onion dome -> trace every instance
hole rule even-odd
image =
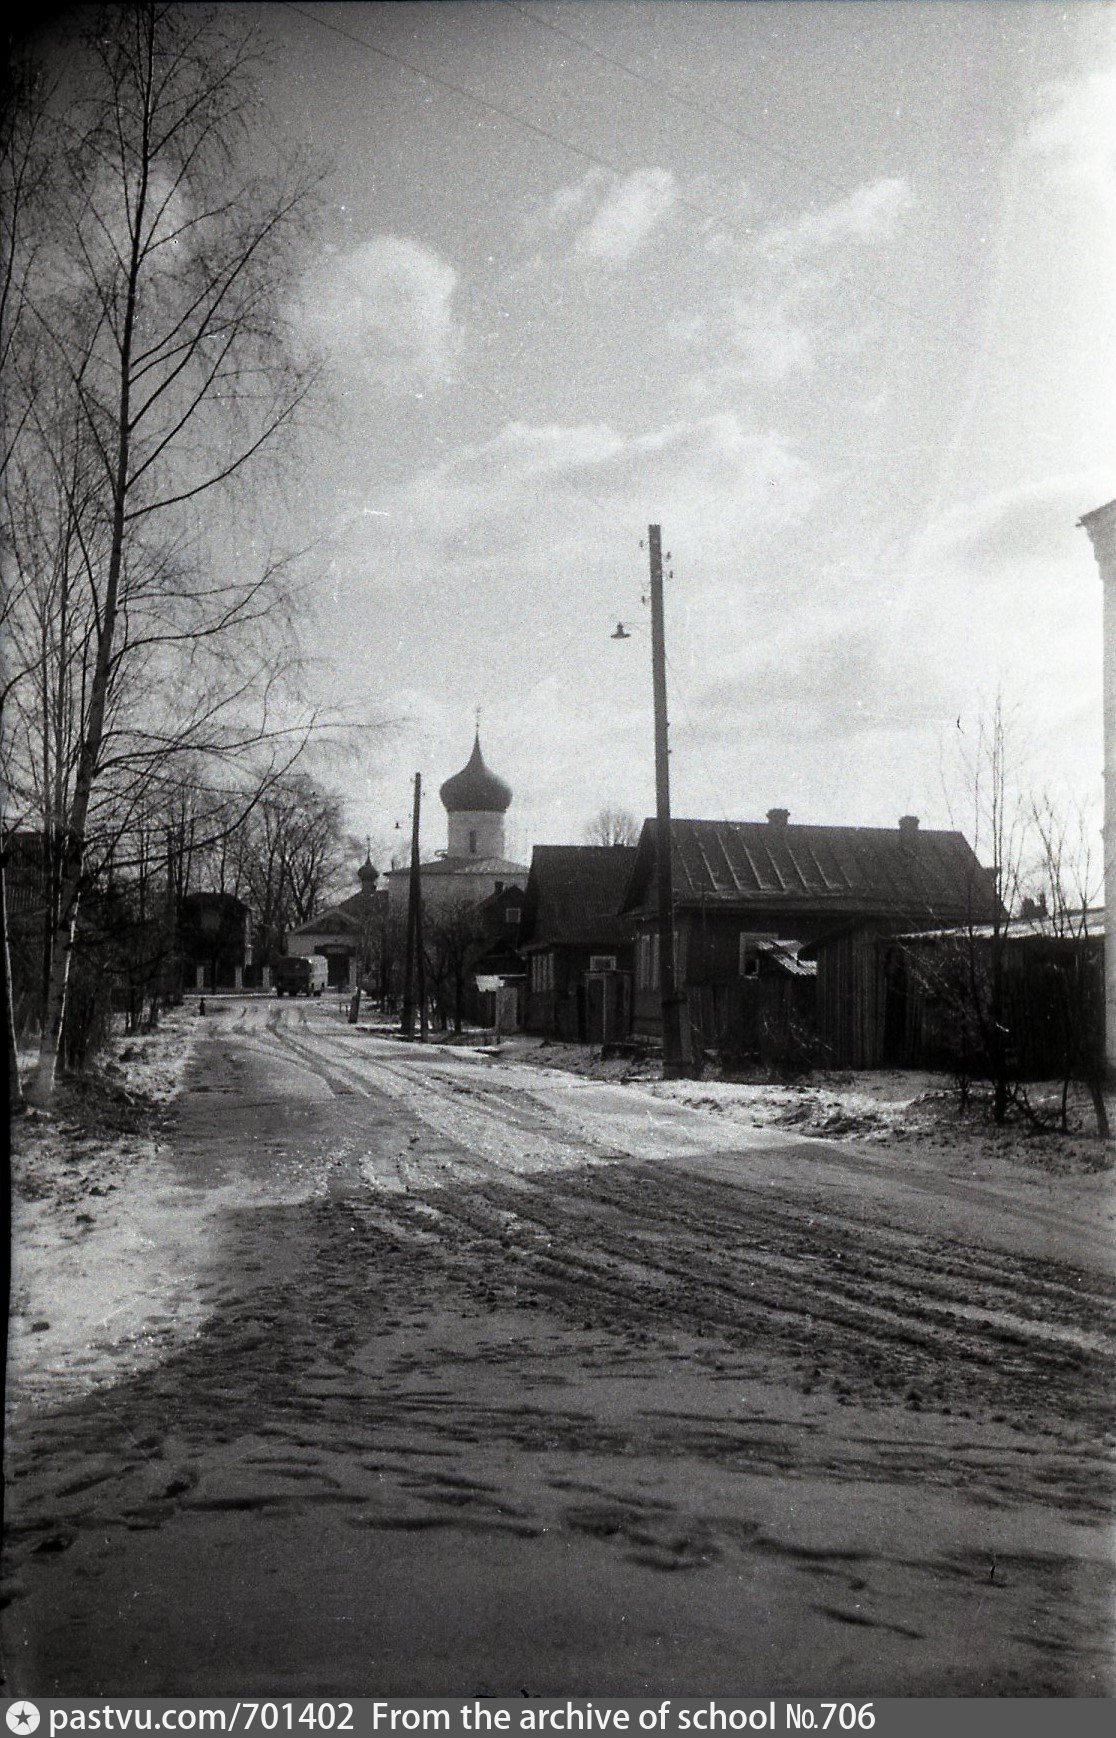
[[[481,752],[478,732],[469,762],[462,770],[445,781],[439,790],[442,803],[448,812],[505,813],[510,806],[513,797],[510,787],[487,768]]]
[[[371,893],[375,889],[375,884],[379,877],[379,873],[373,865],[369,854],[357,872],[362,892]]]

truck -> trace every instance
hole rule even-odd
[[[328,966],[324,956],[284,956],[278,960],[274,972],[276,994],[280,997],[301,995],[321,997],[328,983]]]

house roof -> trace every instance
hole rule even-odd
[[[821,915],[877,914],[916,924],[992,918],[995,900],[988,870],[983,869],[962,833],[921,829],[912,823],[897,829],[790,824],[784,821],[740,822],[680,819],[672,822],[672,871],[676,906],[720,907],[745,912],[798,909]],[[655,820],[645,821],[623,910],[634,912],[649,909],[655,898]]]
[[[1069,941],[1099,941],[1105,936],[1105,912],[1103,906],[1062,912],[1055,916],[1045,912],[1014,916],[1000,924],[998,930],[990,923],[937,928],[906,932],[890,939],[904,942],[980,939],[991,940],[997,933],[1007,942],[1022,942],[1039,939]]]
[[[440,788],[441,801],[448,812],[504,813],[512,802],[512,789],[486,766],[481,751],[478,731],[470,758],[465,767],[442,784]]]
[[[520,946],[618,944],[632,939],[632,924],[620,914],[627,884],[637,853],[633,846],[545,846],[534,846],[520,933]]]
[[[385,909],[387,898],[386,888],[353,895],[334,905],[326,908],[291,929],[289,934],[328,934],[346,936],[358,935],[370,915],[377,916]]]
[[[508,875],[527,876],[529,866],[501,858],[464,856],[447,856],[420,864],[420,872],[423,878],[434,876],[497,876]],[[386,872],[386,879],[408,878],[410,871],[408,867],[400,867]]]

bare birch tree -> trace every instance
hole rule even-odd
[[[587,844],[609,847],[618,845],[631,846],[638,844],[640,833],[640,824],[630,811],[611,804],[602,807],[593,817],[585,828],[584,838]]]
[[[5,389],[18,423],[4,492],[15,600],[20,729],[6,730],[5,757],[46,820],[54,857],[43,1033],[35,1087],[48,1096],[55,1080],[75,925],[89,874],[161,788],[174,794],[177,762],[215,760],[233,768],[301,728],[283,712],[281,680],[290,659],[294,630],[287,565],[260,542],[236,550],[212,534],[228,501],[292,427],[312,377],[291,341],[286,302],[312,187],[299,164],[263,174],[251,166],[255,45],[233,12],[146,4],[107,9],[68,54],[52,125],[50,193],[38,218],[39,248],[15,247],[23,314],[6,363]]]
[[[1103,880],[1093,842],[1096,829],[1085,807],[1077,802],[1058,802],[1047,791],[1033,803],[1032,817],[1039,844],[1044,926],[1049,932],[1051,957],[1041,985],[1050,1005],[1046,1011],[1058,1034],[1062,1076],[1058,1123],[1063,1134],[1068,1128],[1068,1105],[1071,1083],[1081,1081],[1089,1092],[1099,1137],[1109,1139],[1110,1129],[1104,1094],[1104,1006],[1102,918],[1094,902],[1100,898]]]

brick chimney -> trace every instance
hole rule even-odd
[[[772,808],[767,811],[766,819],[771,826],[777,828],[785,828],[789,819],[789,810],[782,808]]]
[[[919,825],[919,817],[915,815],[904,815],[899,818],[898,825],[900,834],[908,838],[912,838],[918,833]]]

